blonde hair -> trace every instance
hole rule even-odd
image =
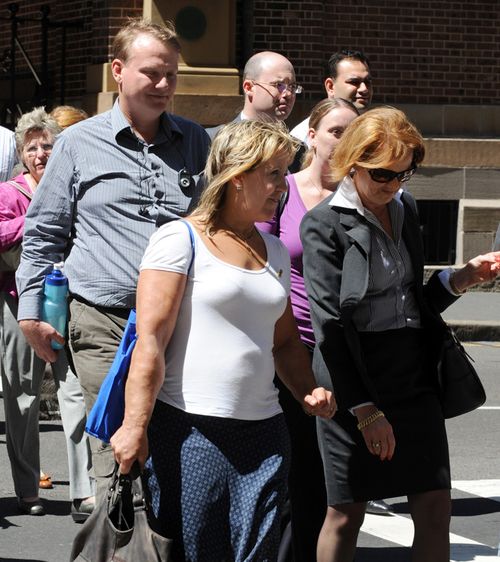
[[[352,102],[349,101],[342,98],[329,99],[327,98],[318,103],[312,110],[309,119],[308,128],[311,129],[317,130],[323,118],[332,111],[336,109],[346,108],[352,110],[356,116],[359,116],[359,112]],[[311,164],[314,154],[314,150],[311,146],[303,156],[301,165],[301,169],[305,169]]]
[[[354,166],[370,169],[387,167],[391,162],[405,158],[411,153],[413,154],[412,164],[417,165],[423,161],[425,153],[424,142],[420,133],[403,112],[393,107],[385,106],[369,110],[349,124],[329,162],[333,180],[339,180],[348,174]]]
[[[20,159],[22,160],[22,153],[26,140],[26,135],[33,132],[37,131],[50,134],[53,138],[62,130],[55,120],[46,112],[44,107],[36,107],[31,111],[23,114],[18,121],[15,130],[15,138],[17,151]]]
[[[131,19],[119,30],[113,41],[112,48],[112,53],[113,59],[118,59],[126,63],[130,55],[131,46],[139,35],[148,35],[158,40],[166,46],[180,52],[181,48],[177,36],[174,25],[169,21],[165,21],[163,25],[154,23],[142,18]]]
[[[274,156],[284,154],[291,162],[299,146],[298,142],[290,136],[288,130],[282,122],[266,122],[247,120],[236,123],[230,123],[221,128],[213,140],[205,169],[205,178],[207,186],[203,192],[198,205],[194,213],[208,227],[213,226],[225,202],[226,187],[232,179],[244,173],[249,172],[270,160]]]
[[[65,105],[55,107],[51,112],[50,115],[57,123],[62,129],[64,129],[74,124],[84,120],[88,118],[88,114],[82,109],[73,106]]]

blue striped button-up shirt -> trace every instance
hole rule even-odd
[[[161,224],[185,215],[196,204],[202,189],[200,175],[205,165],[209,144],[208,136],[199,125],[176,116],[163,114],[159,130],[152,144],[148,144],[136,137],[116,101],[112,110],[70,127],[58,137],[44,174],[27,213],[22,258],[16,277],[20,297],[18,319],[39,319],[44,277],[54,263],[65,259],[65,272],[68,278],[70,292],[94,305],[127,308],[134,307],[139,264],[151,234]],[[188,187],[179,186],[179,173],[185,169],[192,178]]]

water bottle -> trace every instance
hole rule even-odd
[[[62,270],[65,263],[61,262],[53,265],[53,271],[45,277],[44,290],[44,296],[42,306],[42,320],[48,323],[60,333],[64,337],[66,337],[67,309],[68,281]],[[53,340],[50,345],[54,349],[62,349],[63,345]]]

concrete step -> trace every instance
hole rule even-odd
[[[500,342],[500,292],[496,291],[468,291],[443,313],[443,318],[453,327],[461,341],[496,341]]]
[[[429,137],[425,139],[426,154],[424,162],[424,167],[478,168],[500,168],[500,139],[494,138],[447,138]]]

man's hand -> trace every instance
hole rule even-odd
[[[317,387],[312,390],[311,394],[305,395],[303,407],[306,413],[310,415],[314,415],[325,418],[331,418],[335,413],[337,409],[337,404],[332,392],[322,387]]]
[[[53,363],[57,360],[58,352],[51,347],[51,341],[54,340],[61,344],[65,343],[64,337],[49,324],[45,322],[37,320],[20,320],[19,325],[28,343],[32,348],[38,357],[47,362]]]

